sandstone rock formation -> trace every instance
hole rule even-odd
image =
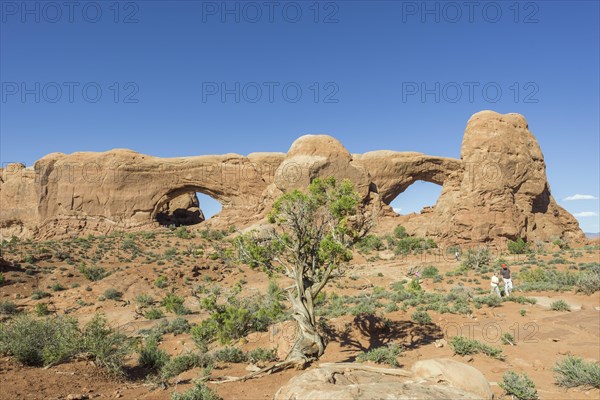
[[[33,167],[11,164],[0,170],[0,238],[20,237],[51,238],[89,234],[105,234],[115,230],[149,229],[164,224],[193,224],[204,220],[194,192],[203,192],[222,203],[222,211],[205,223],[221,227],[232,225],[242,228],[261,221],[277,196],[294,188],[303,188],[315,177],[333,176],[350,179],[367,204],[383,204],[379,222],[382,228],[403,224],[409,233],[432,237],[440,243],[487,242],[522,237],[529,241],[560,238],[570,241],[584,240],[584,235],[575,219],[554,201],[546,176],[543,155],[523,116],[483,111],[471,116],[465,129],[460,160],[411,152],[379,151],[351,155],[338,140],[326,135],[307,135],[295,140],[288,153],[255,153],[245,156],[234,154],[172,158],[159,158],[121,149],[100,153],[82,152],[70,154],[52,153],[37,161]],[[432,182],[442,186],[442,193],[435,206],[417,214],[398,216],[386,205],[417,180]]]
[[[489,385],[481,373],[475,368],[450,360],[434,360],[422,361],[425,363],[430,362],[441,368],[434,374],[425,374],[421,373],[422,368],[418,369],[419,375],[406,370],[365,366],[351,363],[333,363],[321,364],[318,368],[312,369],[294,377],[276,393],[275,400],[307,400],[338,399],[365,400],[388,399],[392,400],[411,399],[435,400],[452,399],[479,399],[492,400],[493,396]],[[447,375],[456,375],[446,368],[457,367],[464,374],[459,387],[452,381],[443,378]],[[481,385],[483,381],[487,386]]]

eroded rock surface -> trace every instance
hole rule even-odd
[[[318,368],[312,369],[294,377],[276,393],[275,400],[320,400],[324,399],[357,400],[377,400],[382,399],[397,400],[420,399],[424,400],[465,399],[492,399],[492,393],[487,382],[481,373],[474,368],[454,361],[452,367],[460,366],[462,372],[468,372],[459,388],[454,382],[443,379],[443,375],[452,373],[444,369],[447,365],[441,360],[441,374],[416,374],[405,370],[364,366],[360,364],[346,363],[335,363],[321,364]],[[487,384],[487,391],[483,390],[480,386],[481,379]],[[473,377],[474,385],[469,385],[469,377]],[[438,360],[426,360],[432,362]]]
[[[491,111],[482,111],[470,117],[465,130],[460,159],[432,156],[414,152],[378,151],[351,155],[338,140],[326,135],[305,135],[296,140],[287,153],[253,153],[246,156],[233,154],[172,158],[157,158],[121,148],[103,153],[82,152],[70,154],[52,153],[37,161],[33,167],[11,164],[0,170],[0,238],[51,238],[89,234],[105,234],[115,230],[149,229],[164,224],[194,224],[203,220],[201,205],[194,201],[196,192],[205,193],[222,203],[222,211],[205,223],[224,228],[232,225],[243,228],[261,221],[277,196],[289,190],[305,187],[315,177],[334,176],[339,179],[351,179],[367,205],[382,204],[379,223],[392,225],[403,224],[409,233],[431,237],[439,243],[487,242],[522,237],[529,241],[549,241],[560,238],[570,241],[584,240],[584,235],[574,217],[558,205],[552,197],[541,150],[524,117],[518,114],[501,114]],[[417,214],[398,216],[386,205],[417,180],[431,182],[442,186],[442,193],[435,206]]]

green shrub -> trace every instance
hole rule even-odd
[[[58,363],[64,361],[78,353],[79,347],[77,324],[74,318],[60,317],[37,319],[30,315],[22,315],[15,318],[2,327],[0,335],[0,352],[13,356],[20,362],[26,365],[38,366]]]
[[[463,264],[466,268],[471,269],[479,269],[489,267],[491,260],[491,252],[487,246],[481,246],[481,247],[468,249]]]
[[[176,317],[178,318],[173,319],[170,323],[166,321],[162,321],[157,327],[157,329],[161,334],[172,333],[175,335],[186,333],[190,331],[191,327],[189,323],[185,318],[181,317]]]
[[[550,309],[556,311],[570,311],[571,309],[568,303],[567,303],[563,300],[559,300],[552,302],[550,306]]]
[[[188,353],[174,357],[165,364],[161,369],[160,374],[163,379],[168,379],[177,376],[182,373],[191,369],[199,367],[205,368],[207,367],[211,367],[213,363],[213,358],[207,354]]]
[[[167,312],[172,312],[179,315],[190,313],[183,305],[184,299],[172,293],[168,293],[162,301],[160,305],[164,306]]]
[[[168,284],[167,278],[164,276],[159,276],[155,281],[154,283],[156,287],[160,288],[164,288],[169,285]]]
[[[9,315],[17,313],[18,309],[16,303],[15,303],[11,301],[0,301],[0,314],[5,314]]]
[[[263,362],[277,361],[277,349],[273,348],[270,349],[266,348],[259,347],[252,350],[247,353],[247,361],[252,363]]]
[[[194,234],[189,232],[186,227],[182,226],[175,229],[174,233],[176,237],[180,238],[185,239],[193,238],[195,236]]]
[[[508,249],[511,254],[525,254],[530,252],[529,244],[522,239],[523,238],[519,238],[515,241],[508,240]]]
[[[412,279],[410,283],[407,286],[407,291],[412,292],[418,292],[422,291],[422,288],[420,284],[418,279]]]
[[[61,285],[63,284],[57,283],[56,283],[52,285],[51,288],[54,291],[61,291],[65,290],[65,287]]]
[[[396,368],[398,365],[397,357],[402,353],[402,348],[398,345],[393,343],[386,346],[378,347],[362,353],[358,355],[357,360],[361,362],[369,361],[374,362],[380,364],[387,364]]]
[[[497,384],[505,391],[507,395],[511,395],[516,400],[537,400],[539,397],[534,383],[525,373],[521,375],[509,370],[503,374],[503,380]]]
[[[150,306],[154,303],[154,299],[149,295],[145,293],[138,295],[135,299],[135,300],[139,305],[143,307]]]
[[[273,282],[267,291],[267,296],[246,298],[245,299],[229,298],[227,304],[218,304],[216,294],[202,300],[201,306],[209,312],[210,316],[191,329],[191,335],[196,344],[202,348],[208,343],[217,339],[224,344],[243,337],[252,332],[265,331],[269,325],[284,317],[283,306],[281,302],[282,294],[279,288]]]
[[[82,350],[90,354],[93,359],[95,364],[113,375],[119,376],[123,375],[123,367],[125,357],[130,354],[132,349],[129,340],[122,334],[109,327],[105,317],[99,314],[95,314],[91,321],[86,324],[81,333]]]
[[[375,235],[369,234],[362,239],[358,242],[356,244],[357,249],[362,253],[367,254],[375,250],[381,250],[385,247],[382,239]]]
[[[34,310],[35,314],[38,316],[45,316],[49,314],[48,305],[45,303],[39,303],[35,305]]]
[[[520,308],[519,313],[521,316],[525,316],[526,315],[526,311],[525,309],[521,309]]]
[[[439,271],[435,266],[431,265],[426,267],[425,267],[422,272],[422,277],[425,278],[433,278],[439,275]]]
[[[554,367],[555,379],[556,384],[562,387],[579,387],[577,386],[600,388],[600,362],[586,362],[581,358],[569,355],[562,360],[556,363]]]
[[[223,400],[216,393],[202,383],[200,382],[196,382],[195,387],[185,392],[181,393],[176,392],[172,394],[171,400]]]
[[[235,347],[225,347],[214,352],[213,356],[216,361],[232,363],[241,363],[246,361],[247,357],[245,353],[240,349]]]
[[[6,283],[6,279],[3,273],[0,272],[0,286]]]
[[[95,265],[89,267],[82,263],[80,266],[79,270],[85,277],[91,281],[98,281],[104,278],[109,275],[105,269],[101,267]]]
[[[115,300],[121,300],[122,294],[122,293],[117,290],[113,288],[110,288],[106,290],[103,295],[106,299]]]
[[[149,336],[146,340],[142,348],[140,349],[138,361],[141,366],[149,369],[154,371],[158,371],[160,369],[166,364],[168,363],[170,358],[167,352],[158,348],[158,340],[156,336]]]
[[[156,319],[162,318],[163,316],[163,312],[158,308],[150,308],[152,309],[148,309],[144,314],[144,317],[151,320]]]
[[[502,298],[501,298],[496,295],[488,295],[484,296],[473,297],[473,302],[474,304],[479,306],[486,305],[489,307],[499,307],[502,303]]]
[[[398,239],[402,239],[408,236],[408,235],[405,228],[403,226],[399,225],[394,229],[394,237]]]
[[[582,292],[588,295],[594,294],[595,292],[600,291],[600,265],[596,264],[587,270],[579,273],[577,278],[576,287],[578,292]]]
[[[513,335],[507,332],[501,335],[501,342],[506,345],[515,345],[516,343],[516,342]]]
[[[428,324],[432,322],[432,320],[429,314],[425,311],[417,311],[412,314],[412,320],[417,323],[420,324]]]
[[[504,356],[502,350],[502,349],[487,345],[479,341],[473,339],[469,339],[463,336],[454,336],[450,341],[450,345],[453,350],[455,354],[462,355],[469,355],[473,354],[482,353],[496,359],[503,360]]]
[[[34,300],[39,300],[46,297],[51,297],[51,295],[50,293],[39,290],[35,290],[32,292],[31,299]]]

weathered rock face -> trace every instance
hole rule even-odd
[[[233,225],[243,227],[260,221],[278,196],[289,190],[306,187],[314,177],[334,176],[339,179],[350,179],[368,204],[384,203],[380,219],[381,226],[403,224],[410,233],[433,237],[439,242],[486,242],[505,238],[549,241],[555,238],[583,240],[584,236],[575,219],[553,200],[546,177],[543,155],[524,118],[516,113],[503,115],[490,111],[483,111],[472,116],[465,131],[460,160],[411,152],[378,151],[351,155],[338,140],[326,135],[308,135],[295,140],[288,153],[254,153],[247,156],[232,154],[163,159],[120,149],[102,153],[49,154],[27,169],[21,164],[12,164],[0,170],[0,239],[12,236],[46,238],[87,234],[105,234],[114,230],[148,229],[163,224],[194,224],[204,220],[194,192],[203,192],[222,203],[222,211],[206,223],[222,227]],[[419,214],[397,216],[386,205],[418,179],[442,185],[442,193],[435,206]]]
[[[445,360],[453,363],[448,365],[442,360],[427,360],[435,363],[439,367],[435,374],[423,373],[424,368],[420,368],[414,372],[396,369],[373,367],[350,363],[337,363],[321,364],[318,368],[312,369],[294,377],[276,393],[275,400],[309,400],[336,399],[367,400],[386,399],[395,400],[422,399],[426,400],[459,399],[493,399],[492,393],[488,383],[480,372],[474,368],[451,360]],[[446,375],[452,375],[453,371],[448,371],[446,367],[457,367],[464,375],[458,385],[452,380],[445,379]]]

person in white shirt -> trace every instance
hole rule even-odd
[[[499,280],[498,275],[495,271],[491,279],[491,289],[490,294],[494,294],[494,293],[499,297],[501,297],[501,294],[498,286],[500,281]]]

